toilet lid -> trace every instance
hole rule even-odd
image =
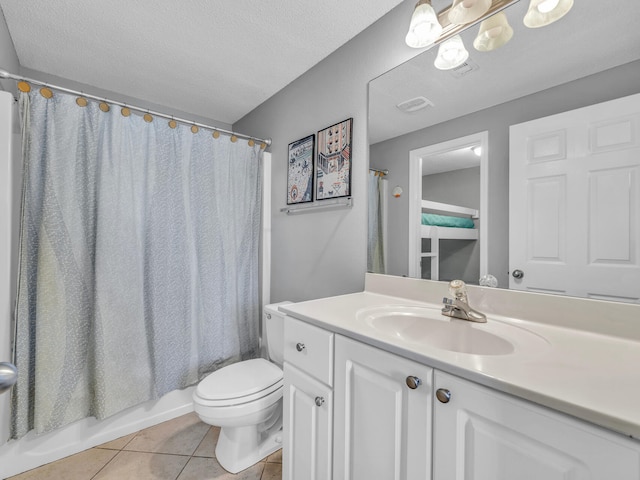
[[[283,379],[283,372],[278,366],[262,358],[259,358],[240,362],[227,366],[210,374],[198,384],[196,391],[198,396],[207,400],[218,400],[233,399],[254,394],[268,388]]]

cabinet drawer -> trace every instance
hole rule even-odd
[[[328,385],[333,386],[333,350],[334,334],[318,327],[306,323],[288,316],[284,320],[284,360]]]

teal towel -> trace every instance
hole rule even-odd
[[[447,227],[466,228],[475,228],[474,221],[470,218],[468,218],[449,216],[435,214],[423,213],[422,216],[422,224],[426,225]]]

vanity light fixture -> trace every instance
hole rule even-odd
[[[408,46],[414,48],[423,48],[432,45],[442,32],[442,27],[434,10],[431,4],[431,0],[419,0],[414,10],[411,20],[409,30],[404,40]]]
[[[513,28],[509,25],[505,12],[500,12],[485,20],[481,23],[478,35],[473,43],[475,49],[484,52],[494,50],[506,44],[513,37]]]
[[[492,0],[454,0],[448,14],[449,21],[453,24],[462,25],[470,23],[480,18],[488,11],[492,4]]]
[[[563,17],[573,6],[574,0],[531,0],[529,8],[523,20],[525,26],[532,28],[536,28],[548,25]]]
[[[469,53],[466,49],[460,35],[455,35],[440,44],[437,57],[434,63],[435,67],[441,70],[451,70],[463,64],[469,58]]]

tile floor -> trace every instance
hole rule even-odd
[[[219,433],[219,428],[202,423],[194,412],[103,444],[13,477],[6,480],[39,480],[43,479],[86,480],[256,480],[281,480],[282,462],[281,450],[271,455],[267,459],[235,475],[226,472],[215,459],[215,447]]]

